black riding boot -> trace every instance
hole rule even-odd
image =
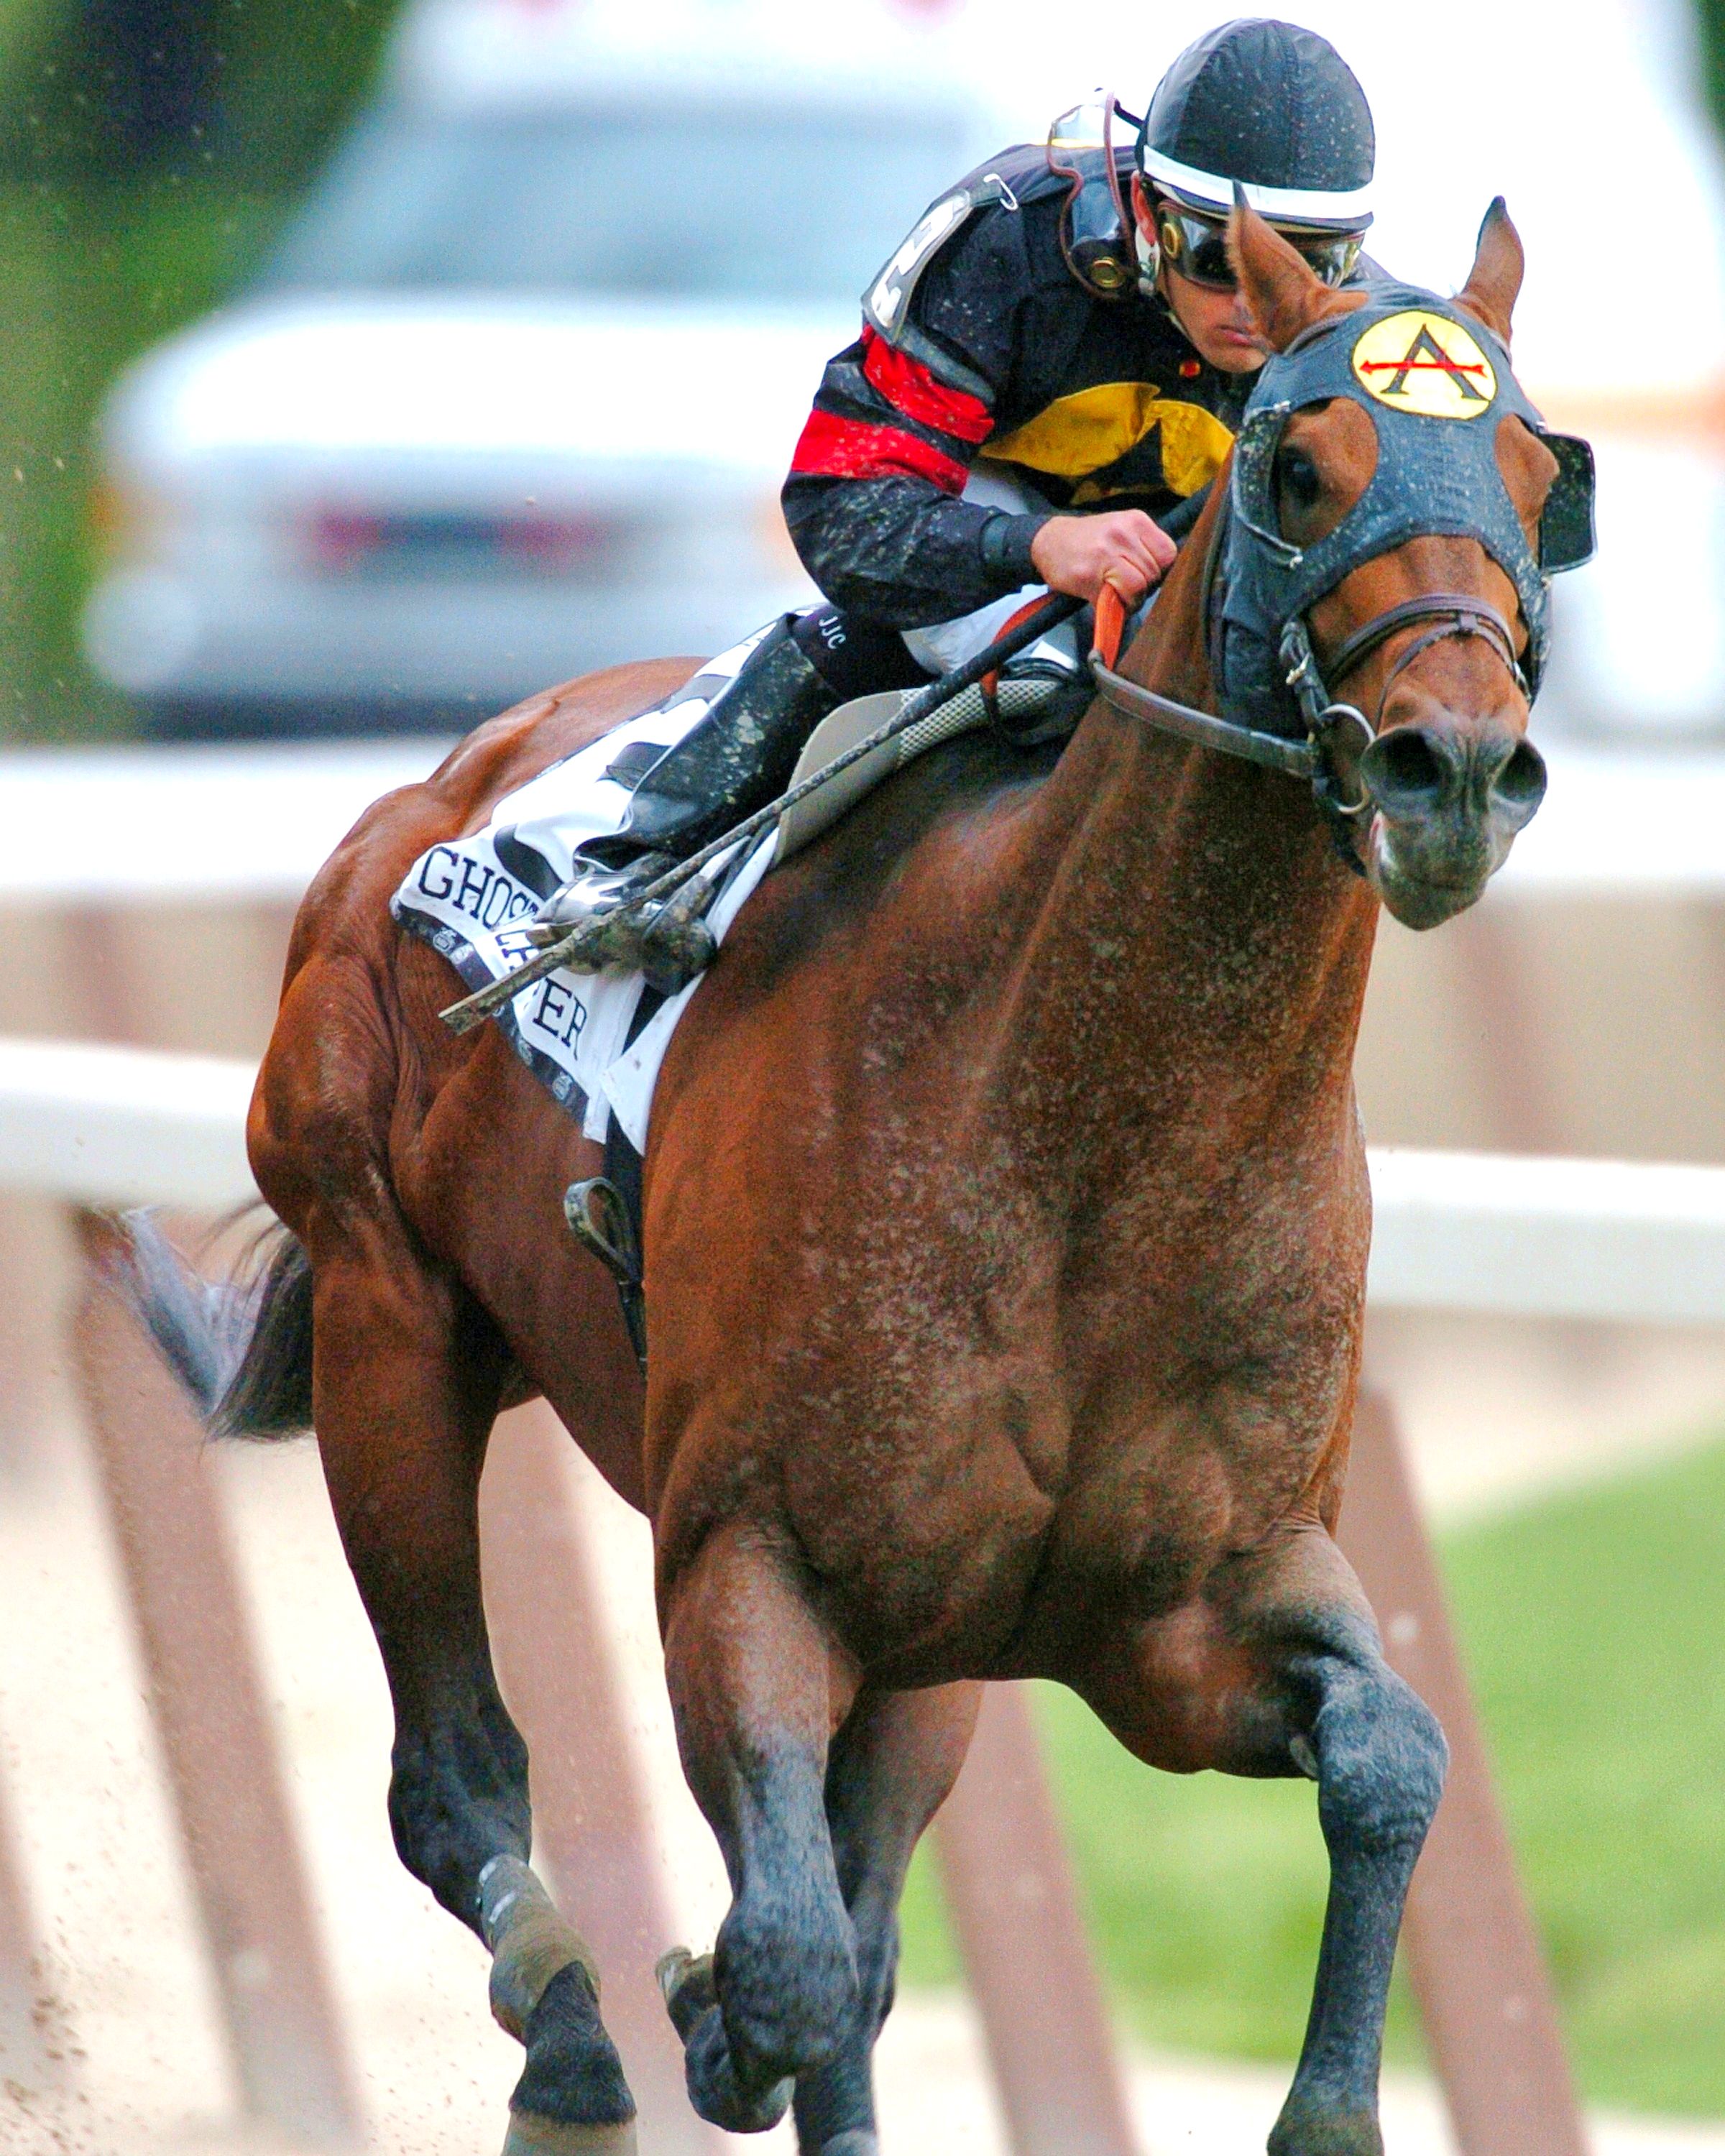
[[[811,662],[793,634],[795,616],[775,624],[695,726],[648,769],[634,792],[626,822],[616,836],[593,841],[583,855],[614,867],[647,852],[683,860],[783,791],[807,742],[819,721],[836,708],[841,699]]]
[[[631,911],[633,899],[661,874],[783,791],[814,726],[839,705],[841,697],[811,662],[793,634],[796,616],[774,624],[690,733],[665,751],[638,782],[622,830],[583,847],[576,862],[591,868],[542,906],[536,920],[542,937],[587,931],[596,963],[643,967],[656,987],[699,971],[711,955],[711,937],[703,922],[665,920],[655,948],[654,933],[661,928],[658,908],[639,919]]]

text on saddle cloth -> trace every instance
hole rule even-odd
[[[691,731],[754,649],[764,630],[711,662],[665,706],[629,719],[500,801],[484,830],[433,846],[416,861],[390,902],[395,921],[446,957],[470,989],[483,988],[513,972],[533,951],[524,933],[543,901],[580,873],[574,855],[593,839],[617,834],[626,819],[633,786],[652,749],[671,747]],[[670,1034],[696,983],[666,1004],[650,995],[640,974],[578,974],[562,968],[530,985],[497,1014],[497,1022],[519,1058],[595,1141],[603,1142],[614,1112],[632,1145],[644,1147],[653,1080]],[[769,865],[774,841],[770,835],[735,872],[708,919],[721,937]]]

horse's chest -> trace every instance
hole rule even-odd
[[[1038,1358],[1000,1357],[931,1380],[911,1411],[902,1395],[876,1395],[871,1414],[836,1416],[829,1442],[787,1455],[788,1488],[801,1547],[827,1586],[830,1607],[862,1658],[943,1675],[1058,1658],[1058,1642],[1103,1623],[1148,1620],[1189,1600],[1233,1551],[1255,1544],[1294,1511],[1311,1482],[1332,1421],[1328,1399],[1307,1400],[1297,1373],[1268,1386],[1230,1379],[1170,1390],[1137,1383],[1075,1418],[1065,1374]]]

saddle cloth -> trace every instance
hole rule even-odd
[[[706,665],[669,703],[624,722],[499,802],[484,830],[432,846],[416,861],[390,902],[396,922],[446,957],[470,991],[489,985],[535,954],[525,932],[542,902],[572,878],[577,850],[623,827],[634,782],[655,752],[685,737],[768,631],[766,628]],[[667,1000],[635,973],[587,974],[561,968],[526,988],[495,1019],[518,1056],[594,1141],[606,1142],[613,1119],[635,1152],[644,1153],[653,1092],[664,1052],[701,978]],[[939,742],[988,721],[982,696],[973,689],[943,705],[819,790],[751,844],[736,850],[706,920],[720,942],[769,868],[808,844],[892,772]],[[891,691],[847,703],[817,727],[798,765],[795,783],[874,730],[903,704],[905,692]],[[1031,670],[999,684],[1000,711],[1016,723],[1044,711],[1073,678],[1070,653],[1039,644],[1026,657]]]

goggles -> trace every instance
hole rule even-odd
[[[1237,283],[1226,247],[1226,222],[1189,210],[1163,198],[1157,206],[1158,236],[1163,260],[1178,275],[1209,290],[1232,290]],[[1353,270],[1361,250],[1363,235],[1356,232],[1322,232],[1278,226],[1275,228],[1296,250],[1322,283],[1330,288],[1343,285]]]

